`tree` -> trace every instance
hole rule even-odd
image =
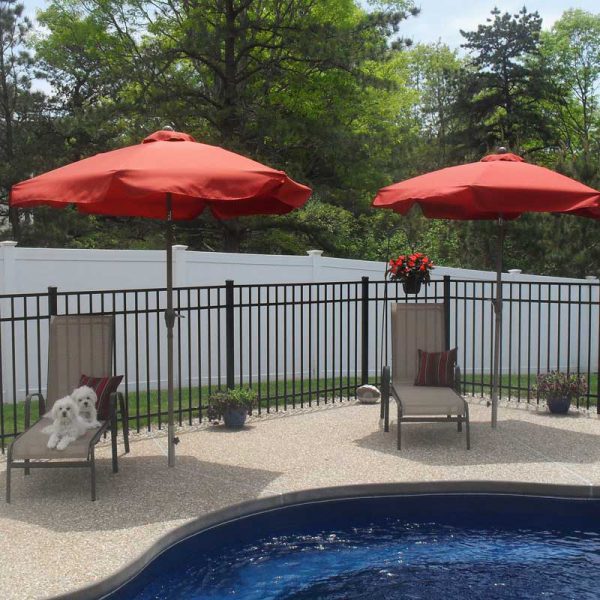
[[[23,14],[24,6],[13,0],[0,0],[0,185],[0,200],[3,211],[1,216],[4,221],[9,216],[13,239],[19,239],[19,221],[17,213],[8,210],[8,193],[12,185],[29,174],[32,168],[32,158],[38,153],[34,150],[35,138],[32,128],[40,113],[43,100],[41,94],[31,92],[32,72],[32,59],[25,47],[26,40],[31,31],[32,24]]]
[[[540,62],[535,68],[530,58],[538,56],[539,51],[542,20],[537,12],[529,13],[525,7],[518,13],[513,15],[495,8],[486,25],[479,25],[476,31],[460,31],[466,41],[462,46],[470,52],[470,69],[464,73],[461,93],[462,103],[458,105],[460,112],[470,120],[471,128],[466,134],[473,139],[480,154],[498,145],[506,145],[513,151],[521,153],[549,146],[552,135],[540,110],[541,103],[548,94],[546,73],[539,70]]]
[[[458,56],[458,52],[441,43],[427,45],[419,44],[408,52],[411,73],[410,86],[416,97],[412,116],[413,136],[407,136],[407,142],[413,146],[413,152],[405,150],[414,156],[410,166],[419,168],[419,162],[424,165],[419,171],[436,169],[463,161],[464,157],[458,153],[454,139],[459,128],[455,107],[458,97],[459,88],[458,84],[460,75],[465,66],[463,61]]]
[[[190,1],[160,0],[150,4],[141,0],[97,0],[93,3],[55,0],[40,18],[51,33],[38,41],[37,50],[48,78],[55,83],[57,105],[64,108],[57,121],[65,131],[65,139],[83,155],[108,145],[134,143],[142,134],[168,123],[194,134],[199,140],[218,144],[284,170],[313,186],[318,201],[346,207],[356,215],[366,210],[372,193],[385,181],[398,128],[396,120],[404,101],[400,42],[391,42],[403,20],[417,11],[408,0],[385,1],[369,13],[350,0],[204,0]],[[264,228],[266,236],[275,229],[267,219],[245,219],[221,224],[204,217],[199,222],[211,244],[231,251],[251,247],[256,231]],[[197,223],[182,225],[180,231],[193,248],[198,242]],[[301,222],[292,218],[276,222],[292,230]],[[214,230],[221,232],[222,242],[215,238]]]
[[[562,92],[558,101],[552,104],[551,111],[557,121],[560,137],[558,168],[592,186],[597,186],[600,181],[600,96],[600,16],[581,10],[569,10],[555,23],[551,31],[543,34],[541,52],[542,58],[546,64],[551,65],[551,73],[556,85]]]

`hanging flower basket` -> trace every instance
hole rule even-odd
[[[401,255],[396,259],[390,260],[387,273],[390,280],[402,282],[405,294],[418,294],[423,283],[428,284],[430,280],[430,272],[433,267],[433,262],[425,255],[419,252],[408,255]]]
[[[423,279],[417,276],[411,276],[402,282],[404,292],[407,294],[417,294],[420,292]]]

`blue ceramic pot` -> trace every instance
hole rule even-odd
[[[232,429],[241,429],[244,425],[246,420],[247,414],[247,409],[243,408],[232,408],[227,410],[223,412],[223,420],[226,427]]]
[[[551,413],[562,414],[567,413],[570,407],[571,401],[571,397],[567,395],[568,396],[551,396],[547,398],[547,406]]]

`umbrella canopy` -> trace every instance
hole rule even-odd
[[[310,188],[294,182],[286,174],[221,148],[195,142],[193,137],[185,133],[161,130],[145,138],[142,143],[93,156],[65,166],[17,184],[11,189],[10,204],[16,207],[30,207],[44,205],[59,207],[74,204],[79,212],[103,215],[167,218],[165,198],[169,192],[172,200],[172,220],[186,220],[196,218],[207,206],[218,219],[259,214],[284,214],[303,205],[311,193]]]
[[[31,207],[46,205],[59,208],[74,204],[79,212],[102,215],[159,218],[166,219],[167,308],[165,312],[167,331],[168,427],[168,465],[175,466],[174,412],[173,333],[176,314],[173,308],[172,275],[172,220],[192,220],[209,207],[215,217],[221,219],[261,214],[284,214],[303,205],[310,195],[311,189],[293,181],[284,173],[218,147],[198,143],[188,134],[162,129],[147,137],[139,144],[100,154],[65,166],[17,184],[10,191],[10,205],[14,207]]]
[[[468,220],[493,219],[501,218],[511,220],[526,212],[567,212],[588,216],[600,217],[599,192],[579,182],[546,168],[527,163],[519,156],[510,153],[487,155],[481,161],[442,169],[381,188],[373,202],[374,207],[390,208],[404,215],[417,203],[427,218]]]
[[[526,212],[568,213],[591,218],[600,218],[600,193],[595,190],[576,181],[546,168],[526,163],[522,157],[506,152],[485,156],[481,161],[443,169],[409,179],[380,189],[373,202],[373,206],[392,209],[401,214],[406,214],[417,203],[426,217],[431,218],[466,220],[497,220],[499,224],[495,310],[495,327],[492,395],[492,426],[496,427],[499,376],[500,338],[502,316],[502,289],[501,282],[504,221],[514,219]]]

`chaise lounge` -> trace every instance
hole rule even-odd
[[[28,395],[25,401],[25,431],[14,439],[7,452],[6,501],[11,502],[11,471],[16,468],[24,470],[25,475],[30,475],[30,469],[47,468],[89,468],[91,478],[91,500],[96,500],[96,481],[95,444],[110,430],[112,446],[112,469],[114,473],[118,472],[117,450],[117,400],[120,404],[125,442],[125,451],[129,451],[126,405],[122,394],[106,387],[104,397],[98,399],[107,403],[99,413],[100,427],[91,430],[62,450],[47,448],[49,436],[42,430],[53,422],[48,414],[56,400],[71,393],[81,382],[82,374],[94,376],[96,381],[110,382],[113,363],[114,331],[114,317],[110,315],[66,315],[53,317],[50,324],[48,359],[48,380],[46,397],[38,393]],[[39,401],[39,419],[31,426],[31,401],[37,397]]]
[[[412,422],[457,422],[458,433],[462,431],[462,425],[465,424],[467,449],[470,449],[470,429],[468,404],[460,394],[460,369],[455,365],[456,351],[449,351],[444,305],[439,303],[414,303],[402,304],[396,303],[391,305],[392,359],[392,368],[384,365],[382,375],[382,389],[381,418],[384,422],[384,431],[389,432],[389,408],[390,396],[395,399],[397,406],[397,449],[401,449],[402,424]],[[434,385],[429,384],[430,374],[433,378]]]

